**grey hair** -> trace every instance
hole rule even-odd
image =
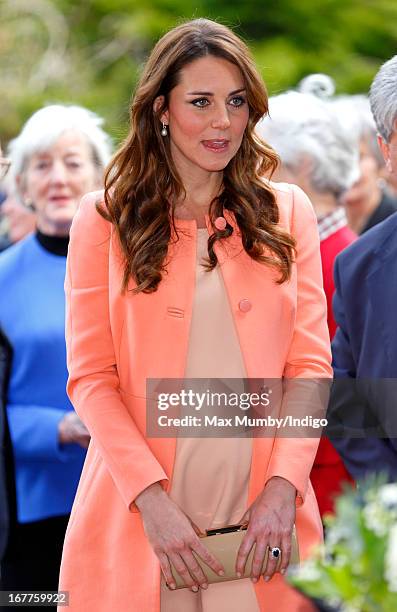
[[[53,145],[65,131],[76,130],[85,136],[91,148],[94,165],[100,170],[104,170],[110,159],[112,148],[111,140],[108,134],[102,129],[103,119],[94,113],[82,107],[74,105],[62,105],[58,104],[46,106],[38,110],[27,120],[18,136],[9,142],[8,155],[11,161],[11,166],[7,184],[10,191],[16,191],[16,177],[23,173],[27,162],[32,155],[45,150]]]
[[[321,192],[331,192],[338,199],[360,176],[358,151],[356,143],[347,138],[330,103],[324,101],[310,94],[290,91],[270,98],[269,103],[269,116],[264,117],[257,125],[256,130],[259,136],[274,148],[281,158],[282,163],[294,170],[298,169],[303,160],[308,159],[312,162],[312,166],[310,179],[315,189]]]
[[[395,129],[395,125],[397,118],[397,54],[381,66],[372,83],[370,90],[370,102],[371,108],[379,134],[380,134],[385,142],[389,142]]]
[[[384,166],[384,161],[377,140],[377,129],[371,109],[368,96],[361,94],[355,95],[343,95],[332,98],[331,103],[334,107],[345,133],[356,140],[358,147],[361,140],[365,140],[371,152],[372,156],[376,161],[380,169]]]
[[[304,93],[311,94],[322,99],[327,99],[332,97],[335,92],[335,82],[329,75],[321,73],[313,73],[303,78],[297,85],[297,91]]]

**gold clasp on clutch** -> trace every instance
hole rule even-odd
[[[236,525],[230,525],[223,527],[206,530],[206,536],[201,536],[203,537],[217,535],[226,533],[230,533],[239,531],[246,530],[248,525],[247,524],[241,525],[243,524],[240,524]]]

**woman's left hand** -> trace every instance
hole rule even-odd
[[[278,547],[281,551],[281,564],[279,570],[283,574],[288,567],[291,551],[291,539],[295,518],[295,512],[296,488],[286,479],[279,477],[273,477],[266,484],[264,489],[243,516],[241,523],[248,523],[247,531],[240,546],[237,557],[236,566],[237,575],[243,576],[246,560],[254,544],[255,548],[251,571],[251,578],[255,583],[259,579],[267,547]],[[265,581],[269,581],[274,574],[279,563],[279,559],[273,558],[269,552],[267,564],[263,573]]]

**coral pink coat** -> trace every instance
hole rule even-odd
[[[160,566],[144,532],[141,516],[133,500],[149,485],[159,480],[166,489],[171,479],[176,445],[175,438],[146,438],[146,378],[183,378],[187,354],[195,281],[196,251],[196,221],[177,220],[180,239],[169,244],[168,271],[155,294],[120,293],[122,273],[122,257],[113,227],[96,212],[95,205],[99,194],[89,194],[83,199],[72,226],[65,286],[67,297],[68,392],[77,412],[90,431],[92,437],[73,506],[64,544],[59,589],[69,591],[70,603],[67,609],[76,612],[107,612],[112,609],[128,612],[158,612],[160,608]],[[317,224],[310,202],[299,188],[286,185],[273,185],[280,211],[280,224],[294,235],[297,241],[297,255],[290,282],[275,284],[276,273],[270,268],[252,260],[242,248],[241,236],[233,214],[224,212],[235,231],[230,237],[215,245],[248,377],[252,378],[307,377],[331,377],[329,336],[327,330],[325,297],[323,293]],[[248,504],[254,500],[268,480],[275,475],[288,479],[298,490],[296,523],[301,555],[306,557],[312,545],[322,540],[321,524],[309,477],[319,439],[254,438]],[[255,587],[261,611],[269,610],[266,601],[276,605],[284,586],[279,575],[268,584],[260,580]],[[239,308],[240,300],[248,300],[252,307],[248,310]],[[208,232],[213,232],[207,216]],[[288,612],[299,609],[288,606]]]

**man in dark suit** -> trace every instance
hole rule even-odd
[[[336,290],[333,302],[334,316],[339,327],[333,342],[333,354],[335,382],[331,395],[328,434],[341,455],[348,470],[355,479],[360,479],[370,472],[385,472],[390,480],[397,480],[397,212],[366,233],[337,257],[334,272]],[[371,107],[379,134],[378,140],[388,171],[397,174],[397,54],[381,67],[372,84],[370,94]]]

